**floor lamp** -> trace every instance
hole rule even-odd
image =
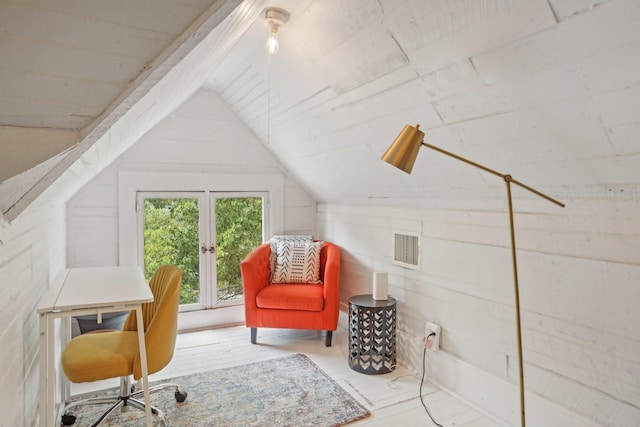
[[[419,124],[414,127],[407,124],[382,157],[384,161],[410,174],[412,170],[420,148],[424,146],[459,160],[502,178],[506,182],[511,244],[511,253],[514,281],[515,309],[517,340],[517,350],[519,374],[520,404],[520,412],[521,426],[525,427],[525,404],[522,346],[520,314],[519,289],[516,252],[514,218],[512,202],[511,183],[515,184],[563,208],[564,204],[514,179],[511,175],[503,174],[450,152],[424,142],[425,133],[419,130]]]

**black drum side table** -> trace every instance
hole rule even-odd
[[[374,300],[371,294],[353,296],[349,300],[349,365],[353,370],[367,374],[381,374],[393,371],[396,366],[396,300],[392,297],[388,297],[388,300]]]

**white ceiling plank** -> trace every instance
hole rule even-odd
[[[249,68],[239,75],[235,82],[229,87],[229,93],[232,95],[226,97],[229,106],[239,113],[238,114],[243,115],[243,110],[251,107],[258,97],[266,92],[267,88],[262,76],[256,73],[254,69]]]
[[[39,103],[34,105],[32,102],[19,99],[9,99],[0,97],[0,116],[5,123],[11,123],[12,126],[25,127],[36,129],[65,129],[75,133],[74,129],[79,129],[88,119],[100,113],[99,108],[83,106],[83,116],[76,113],[77,109],[75,105],[64,105],[53,103]]]
[[[112,99],[120,94],[125,85],[121,84],[91,80],[83,80],[71,77],[59,77],[51,75],[39,75],[32,73],[22,73],[0,69],[0,79],[5,79],[15,82],[15,85],[7,85],[0,90],[0,98],[11,100],[31,101],[37,104],[55,104],[66,107],[73,114],[91,118],[96,112],[101,113],[104,107],[104,100]]]
[[[409,61],[390,33],[385,29],[373,26],[359,32],[355,36],[321,58],[317,63],[322,73],[328,76],[331,86],[339,93],[344,93],[377,79],[399,69],[408,64]],[[335,64],[341,64],[337,68]]]
[[[446,122],[455,122],[537,106],[551,104],[581,97],[590,97],[600,92],[611,91],[631,85],[637,84],[640,61],[634,57],[629,57],[620,52],[614,51],[588,57],[576,63],[543,70],[524,76],[519,79],[500,82],[469,94],[462,94],[446,100],[436,102],[436,107]],[[620,79],[609,78],[605,60],[609,60],[613,58],[629,65],[629,69],[621,70]]]
[[[77,143],[77,133],[69,130],[57,130],[0,126],[0,153],[0,182],[3,182],[9,178],[26,170],[30,169],[52,157],[58,155]]]
[[[630,123],[632,124],[616,125],[607,127],[606,129],[608,137],[617,155],[635,155],[640,154],[640,123]]]
[[[593,9],[592,13],[582,14],[553,27],[547,31],[523,38],[509,45],[474,56],[473,62],[485,83],[490,84],[523,76],[540,70],[577,62],[586,57],[605,53],[610,50],[618,50],[623,46],[628,50],[621,53],[637,57],[637,42],[640,38],[640,3],[633,0],[619,0],[616,5],[612,2]],[[626,7],[620,7],[620,3],[627,3]],[[604,60],[602,64],[613,65]]]
[[[53,169],[69,155],[68,153],[61,153],[42,162],[29,169],[0,182],[0,209],[3,213],[4,220],[10,222],[15,218],[11,214],[11,210],[16,203],[45,177]],[[47,198],[43,197],[42,203],[46,203]],[[52,191],[49,193],[56,193]]]
[[[461,122],[455,124],[427,130],[426,137],[429,142],[446,147],[459,147],[451,151],[467,156],[496,169],[510,172],[519,170],[521,165],[534,160],[541,163],[572,159],[595,159],[601,157],[610,157],[616,155],[615,146],[610,142],[611,138],[607,130],[597,118],[597,111],[590,112],[593,104],[592,100],[582,98],[568,102],[533,108]],[[557,120],[558,116],[564,119]]]
[[[314,62],[335,50],[363,30],[373,27],[380,28],[380,20],[382,16],[382,11],[377,1],[340,0],[314,0],[301,10],[290,10],[291,14],[290,21],[283,30],[283,42],[285,42],[287,33],[295,34],[295,43],[290,43],[282,47],[283,52],[289,49],[292,57],[299,58],[299,62]]]
[[[385,111],[389,109],[400,110],[408,110],[459,94],[480,89],[483,85],[469,61],[462,61],[439,71],[397,86],[380,90],[359,102],[344,107],[354,114],[377,115],[383,116]]]
[[[81,80],[118,83],[124,87],[130,80],[134,79],[145,65],[145,57],[127,58],[120,54],[100,51],[96,50],[86,51],[73,47],[53,45],[43,51],[42,46],[23,40],[10,40],[0,37],[0,50],[5,60],[0,67],[4,70],[41,76],[48,78],[71,78]],[[104,105],[111,99],[99,100]],[[70,68],[68,63],[76,63],[75,67]],[[82,62],[78,62],[79,56],[84,58]]]
[[[514,41],[529,34],[537,32],[557,24],[546,0],[495,0],[483,2],[471,2],[460,0],[445,2],[431,2],[435,7],[428,7],[420,0],[411,0],[395,10],[387,19],[390,29],[420,74],[427,74],[446,66]]]
[[[199,8],[196,4],[188,4],[176,1],[166,0],[138,0],[133,3],[127,0],[113,0],[106,2],[99,0],[48,0],[44,2],[35,2],[28,0],[17,0],[15,1],[28,7],[37,8],[51,12],[104,22],[112,22],[124,26],[157,32],[171,32],[177,35],[183,32],[185,26],[194,20],[210,6],[211,2],[207,2]]]
[[[592,8],[598,7],[610,0],[549,0],[550,3],[556,15],[561,19],[570,18],[576,15],[591,11]]]
[[[336,100],[339,104],[344,105],[356,103],[358,101],[374,95],[379,94],[409,82],[418,78],[418,74],[411,65],[400,67],[400,68],[369,82],[340,95]]]
[[[563,143],[557,148],[564,148],[569,156],[577,150],[583,154],[589,155],[589,147],[581,146],[573,146],[574,141],[583,139],[574,135],[577,129],[581,132],[593,132],[597,133],[605,128],[606,124],[602,120],[598,107],[601,103],[599,98],[581,97],[562,102],[507,112],[503,114],[484,116],[477,119],[463,121],[441,127],[427,130],[427,135],[440,141],[448,143],[463,144],[470,149],[482,151],[484,146],[490,146],[501,145],[506,149],[512,142],[517,143],[522,140],[532,139],[563,138]]]
[[[640,123],[640,118],[638,114],[640,110],[640,84],[636,84],[631,86],[621,88],[618,90],[603,93],[593,97],[589,112],[594,115],[597,120],[605,126],[625,124]]]
[[[49,48],[56,47],[98,52],[112,55],[116,54],[130,57],[149,56],[149,52],[154,56],[160,53],[163,48],[180,33],[180,25],[184,26],[186,22],[176,19],[171,23],[173,30],[165,28],[160,31],[156,31],[123,25],[120,21],[110,20],[105,20],[97,16],[98,11],[92,16],[80,16],[72,9],[67,12],[35,7],[25,4],[5,3],[2,10],[2,22],[3,32],[0,37],[4,39],[37,45]]]

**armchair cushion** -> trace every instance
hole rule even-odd
[[[323,285],[319,284],[271,284],[258,293],[256,300],[256,304],[258,308],[267,309],[292,310],[317,311],[322,311],[324,305],[323,300],[324,298]]]
[[[276,264],[272,279],[272,283],[320,283],[320,255],[323,242],[306,242],[281,240],[277,242]]]

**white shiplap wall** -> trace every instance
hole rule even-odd
[[[41,297],[60,270],[64,268],[66,245],[66,230],[64,204],[58,203],[30,207],[9,225],[0,225],[0,367],[0,386],[2,390],[0,401],[0,426],[17,426],[24,427],[32,425],[36,418],[39,395],[39,367],[38,360],[39,330],[38,317],[35,310]]]
[[[631,427],[640,425],[640,302],[639,232],[637,219],[640,213],[638,200],[611,200],[568,200],[564,210],[550,206],[539,213],[516,213],[516,234],[518,251],[528,426],[602,426]],[[434,321],[442,325],[441,352],[427,354],[430,378],[480,409],[512,425],[518,424],[517,367],[513,302],[513,284],[509,246],[508,218],[506,212],[430,209],[406,209],[395,207],[366,207],[319,204],[318,227],[320,237],[338,242],[343,249],[342,302],[346,302],[351,295],[371,292],[372,271],[389,271],[390,295],[398,299],[398,363],[420,370],[425,320]],[[391,233],[394,228],[417,230],[422,234],[422,271],[407,270],[391,265]]]
[[[254,175],[258,174],[283,176],[284,180],[284,233],[313,233],[315,221],[315,203],[302,188],[286,176],[273,156],[256,138],[253,134],[228,108],[214,92],[207,90],[200,90],[173,113],[142,137],[135,145],[76,194],[68,203],[68,233],[69,245],[68,266],[118,265],[118,173],[122,171],[188,173],[241,174]]]

